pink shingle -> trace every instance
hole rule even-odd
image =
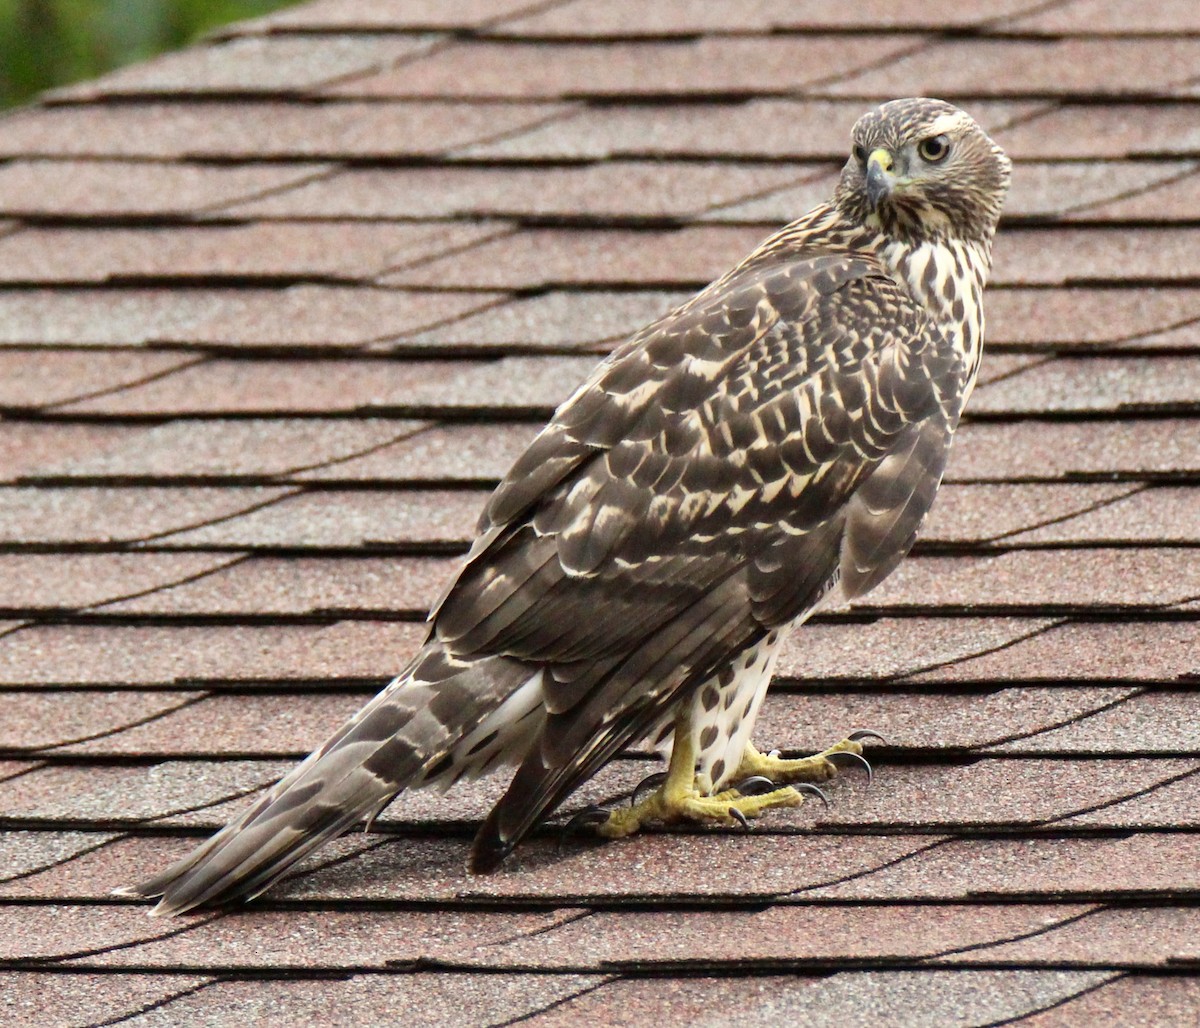
[[[1189,834],[1144,834],[1116,838],[1071,834],[1060,838],[958,839],[939,841],[907,860],[806,893],[811,899],[870,900],[903,898],[965,901],[1006,896],[1035,896],[1077,898],[1093,896],[1148,895],[1159,890],[1191,890],[1200,886],[1197,865],[1191,859],[1200,848]]]
[[[115,415],[271,415],[343,412],[368,416],[401,413],[406,417],[426,417],[433,413],[475,411],[540,414],[545,418],[580,383],[596,363],[596,357],[512,357],[497,361],[309,360],[299,359],[211,360],[174,375],[61,408],[64,412]]]
[[[198,553],[152,554],[116,553],[0,553],[0,609],[29,611],[70,609],[88,607],[154,591],[209,573],[237,559],[229,554]]]
[[[980,388],[972,403],[973,413],[1044,415],[1048,413],[1100,412],[1117,415],[1138,412],[1169,414],[1193,409],[1200,398],[1199,360],[1193,356],[1164,357],[1063,358],[1036,365],[1014,376]]]
[[[328,222],[303,224],[281,223],[175,228],[29,228],[0,239],[0,281],[25,283],[42,282],[96,283],[116,280],[264,278],[269,280],[314,277],[354,281],[496,235],[502,227],[482,225],[432,226]]]
[[[541,37],[611,37],[685,35],[708,33],[766,33],[783,29],[895,28],[932,29],[981,25],[1031,8],[1034,0],[1005,0],[982,9],[945,0],[926,2],[871,0],[848,7],[832,6],[816,0],[660,0],[653,5],[619,10],[602,0],[576,0],[505,22],[503,30],[506,34]]]
[[[1010,645],[912,676],[913,681],[1084,681],[1094,683],[1114,681],[1167,682],[1186,680],[1196,675],[1195,626],[1187,622],[1129,620],[1116,623],[1064,623],[1033,634]]]
[[[194,488],[132,488],[84,487],[72,489],[17,487],[0,492],[0,540],[6,543],[45,544],[91,543],[96,544],[125,543],[146,540],[187,527],[193,527],[270,504],[288,494],[288,490],[251,487],[240,489]]]
[[[1018,285],[1067,286],[1090,284],[1125,285],[1143,280],[1148,283],[1175,282],[1186,284],[1196,276],[1198,269],[1190,229],[1121,227],[1102,229],[1062,228],[1008,232],[1001,235],[996,244],[993,278],[995,284]]]
[[[1195,978],[1125,975],[1096,989],[1087,991],[1063,1004],[1039,1012],[1026,1019],[1027,1028],[1067,1028],[1074,1025],[1118,1020],[1135,1010],[1150,1023],[1191,1023],[1200,1018],[1200,983]]]
[[[39,474],[53,479],[182,481],[215,480],[225,484],[283,477],[306,468],[321,468],[365,454],[422,429],[428,423],[409,420],[373,419],[315,420],[287,419],[208,420],[201,425],[182,419],[149,428],[131,427],[111,438],[104,453],[71,458],[39,467]]]
[[[1096,159],[1130,157],[1192,156],[1200,153],[1200,128],[1195,121],[1193,105],[1181,102],[1165,102],[1152,104],[1077,105],[1067,104],[1051,108],[1039,115],[999,131],[995,139],[1017,158],[1071,158]]]
[[[118,70],[96,80],[58,90],[55,98],[76,101],[123,95],[279,93],[296,93],[349,76],[377,70],[427,51],[437,37],[357,34],[328,37],[298,35],[236,39],[159,56],[155,59]]]
[[[902,53],[922,43],[920,37],[860,35],[853,47],[845,47],[843,38],[835,35],[791,36],[711,37],[662,43],[618,43],[601,48],[576,44],[464,42],[445,47],[374,76],[359,77],[323,90],[328,96],[357,97],[558,99],[584,96],[777,94],[838,77]]]
[[[1191,36],[1144,39],[1109,39],[1069,38],[1060,40],[960,39],[936,43],[856,75],[849,75],[827,87],[832,94],[843,96],[897,96],[919,94],[934,96],[984,97],[1046,95],[1069,97],[1086,96],[1113,98],[1159,96],[1194,77],[1200,50],[1200,41]]]
[[[845,160],[851,126],[869,106],[860,100],[770,98],[738,103],[690,102],[685,106],[665,102],[630,105],[581,106],[568,115],[520,132],[465,147],[459,154],[476,159],[527,159],[536,160],[635,157],[736,157],[742,159]],[[1046,104],[983,100],[970,103],[971,115],[992,131],[1046,108]],[[5,138],[0,130],[0,148]],[[804,132],[793,130],[803,124]]]
[[[977,479],[1012,480],[1022,478],[1094,478],[1107,475],[1131,478],[1158,477],[1180,477],[1200,470],[1200,423],[1190,418],[1167,418],[1148,420],[1090,420],[1086,422],[973,422],[959,427],[947,475],[948,480]]]
[[[443,425],[413,434],[397,442],[360,457],[324,466],[295,476],[298,481],[351,482],[369,481],[414,482],[463,482],[488,483],[501,479],[539,431],[538,426],[527,423],[494,423],[485,426],[469,423]]]
[[[195,361],[195,356],[170,353],[109,352],[99,355],[67,350],[50,353],[15,350],[0,350],[0,405],[12,409],[36,409],[141,383],[184,367]]]
[[[12,162],[0,167],[0,212],[21,216],[143,216],[194,213],[243,201],[328,173],[328,166],[310,164],[217,166],[181,164],[153,164],[119,161],[33,161]]]
[[[331,625],[88,625],[34,625],[0,636],[0,685],[137,685],[178,687],[180,683],[215,682],[261,683],[352,679],[380,686],[411,657],[426,634],[422,625],[399,622],[347,622]]]
[[[0,123],[0,445],[0,652],[1,766],[0,893],[10,959],[67,958],[0,974],[0,1021],[19,1023],[325,1023],[331,1009],[366,1024],[404,1013],[416,1023],[901,1023],[1193,1023],[1196,1005],[1185,971],[1193,965],[1200,761],[1192,725],[1200,574],[1194,535],[1200,298],[1195,232],[1199,39],[1191,6],[1006,0],[987,6],[940,0],[664,0],[636,8],[594,0],[319,0],[220,31],[215,41],[69,89]],[[181,857],[406,664],[426,633],[419,616],[455,569],[487,490],[603,351],[738,261],[774,226],[829,194],[855,118],[879,99],[931,90],[964,104],[1017,160],[988,303],[990,350],[925,540],[884,587],[848,608],[827,609],[786,643],[754,741],[799,753],[866,725],[889,737],[867,745],[876,783],[848,767],[826,786],[832,802],[771,813],[749,831],[676,829],[609,844],[539,826],[498,876],[465,874],[471,831],[506,788],[506,776],[400,799],[371,834],[337,840],[251,914],[154,926],[108,893]],[[611,763],[566,802],[564,818],[591,802],[619,803],[658,764],[636,750]]]
[[[461,564],[458,557],[273,558],[257,557],[233,564],[220,573],[209,574],[173,587],[164,587],[141,596],[107,605],[104,612],[113,614],[182,615],[308,615],[335,612],[361,614],[368,611],[384,617],[401,612],[422,617]],[[141,557],[142,561],[168,556],[160,553],[151,558]]]
[[[189,994],[210,980],[203,976],[183,974],[156,975],[122,974],[36,974],[9,971],[0,973],[0,988],[6,998],[5,1015],[13,1026],[47,1023],[103,1023],[133,1016],[140,1012],[154,1009],[176,997]],[[88,939],[86,932],[80,935],[81,941]]]
[[[401,1009],[417,1023],[446,1024],[460,1020],[485,1025],[514,1016],[536,1013],[589,990],[605,979],[601,976],[504,973],[486,976],[442,972],[409,974],[369,974],[333,979],[323,976],[309,979],[221,981],[203,989],[182,994],[151,1015],[165,1025],[191,1023],[226,1025],[283,1021],[290,1023],[317,1023],[332,1010],[350,1010],[371,1021],[385,1022]]]
[[[1141,34],[1200,34],[1200,19],[1194,6],[1185,0],[1167,0],[1151,5],[1133,5],[1114,3],[1109,0],[1070,0],[1070,2],[1031,12],[1006,22],[1004,28],[1022,32],[1044,32],[1051,35],[1108,34],[1119,36]]]
[[[384,103],[332,102],[316,105],[247,98],[232,102],[214,101],[197,104],[146,101],[26,109],[6,117],[0,127],[0,154],[9,157],[78,157],[186,159],[247,158],[336,159],[340,158],[433,156],[454,148],[489,142],[552,121],[573,109],[569,105],[460,102]]]
[[[248,218],[358,218],[535,217],[607,220],[685,218],[812,175],[805,166],[607,162],[588,166],[527,168],[453,167],[351,170],[246,202],[228,205],[222,213]],[[3,204],[3,180],[0,176],[0,210]]]
[[[997,289],[989,292],[986,299],[988,342],[992,344],[1056,344],[1056,348],[1147,341],[1157,333],[1200,320],[1200,291],[1188,288],[1113,288]]]
[[[200,699],[203,694],[194,692],[78,693],[42,691],[10,694],[5,697],[5,722],[0,728],[0,744],[6,749],[40,750],[70,744],[127,730],[135,724],[164,717],[170,712]]]
[[[866,1010],[881,1023],[950,1024],[957,1020],[977,1024],[1003,1023],[1059,1004],[1117,977],[1114,971],[1011,970],[866,970],[859,968],[814,978],[792,972],[784,976],[722,976],[618,979],[542,1013],[530,1023],[538,1028],[566,1028],[584,1022],[606,1023],[627,1015],[636,1024],[663,1024],[677,1017],[700,1021],[714,1016],[721,1021],[782,1019],[799,1024],[852,1021]]]
[[[458,0],[449,6],[436,0],[317,0],[310,3],[276,12],[258,19],[233,25],[225,30],[231,33],[286,30],[298,31],[360,31],[373,29],[396,30],[469,28],[481,27],[507,19],[529,8],[529,0]]]
[[[428,261],[382,280],[387,283],[403,286],[444,286],[475,289],[530,289],[561,285],[609,285],[633,283],[663,287],[698,288],[739,262],[767,233],[761,228],[730,228],[713,226],[661,231],[543,229],[522,231],[439,260]]]

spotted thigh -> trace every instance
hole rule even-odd
[[[739,766],[772,676],[780,640],[779,632],[771,632],[705,683],[692,696],[692,728],[696,757],[696,788],[703,794],[719,791],[727,785]],[[654,746],[666,758],[674,743],[674,711],[670,718],[662,721],[651,736]]]

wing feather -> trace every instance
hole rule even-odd
[[[491,541],[476,548],[433,620],[438,638],[462,656],[496,653],[544,665],[547,717],[540,740],[480,836],[478,864],[511,845],[601,761],[645,731],[679,695],[703,681],[763,634],[806,613],[841,574],[859,591],[880,580],[907,550],[940,479],[953,422],[944,341],[925,315],[868,254],[789,256],[744,267],[620,348],[568,401],[494,494],[482,524]]]

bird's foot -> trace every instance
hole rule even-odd
[[[857,730],[850,733],[846,738],[818,754],[803,759],[783,759],[775,751],[769,754],[760,753],[752,744],[748,744],[734,778],[739,781],[753,777],[761,777],[775,784],[825,781],[835,776],[839,765],[852,765],[865,768],[870,781],[872,774],[871,766],[862,755],[863,749],[860,739],[874,738],[884,741],[880,734],[868,730]]]
[[[607,818],[596,827],[599,834],[609,838],[620,838],[633,834],[646,824],[671,824],[683,821],[705,822],[748,827],[748,820],[776,807],[797,807],[805,800],[800,790],[789,787],[775,788],[760,794],[745,794],[735,789],[726,790],[712,795],[704,795],[693,785],[681,789],[672,787],[669,780],[644,799],[633,803],[628,807],[610,811]]]

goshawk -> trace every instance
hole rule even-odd
[[[830,777],[835,753],[862,753],[854,738],[806,760],[785,760],[757,751],[750,737],[782,640],[823,602],[859,597],[890,573],[910,549],[939,486],[956,426],[976,379],[983,336],[982,293],[1011,166],[1003,152],[967,114],[942,101],[921,98],[892,101],[860,118],[834,197],[770,237],[730,272],[614,350],[560,408],[491,496],[466,561],[429,615],[428,640],[400,675],[311,756],[194,853],[126,894],[161,898],[158,914],[259,894],[315,847],[378,813],[404,789],[448,784],[516,764],[511,783],[478,832],[470,857],[472,871],[492,872],[534,826],[623,748],[646,738],[671,756],[665,781],[646,800],[603,816],[601,835],[626,836],[646,823],[694,819],[730,823],[803,800],[789,784]],[[732,788],[749,777],[769,779],[768,791]]]

